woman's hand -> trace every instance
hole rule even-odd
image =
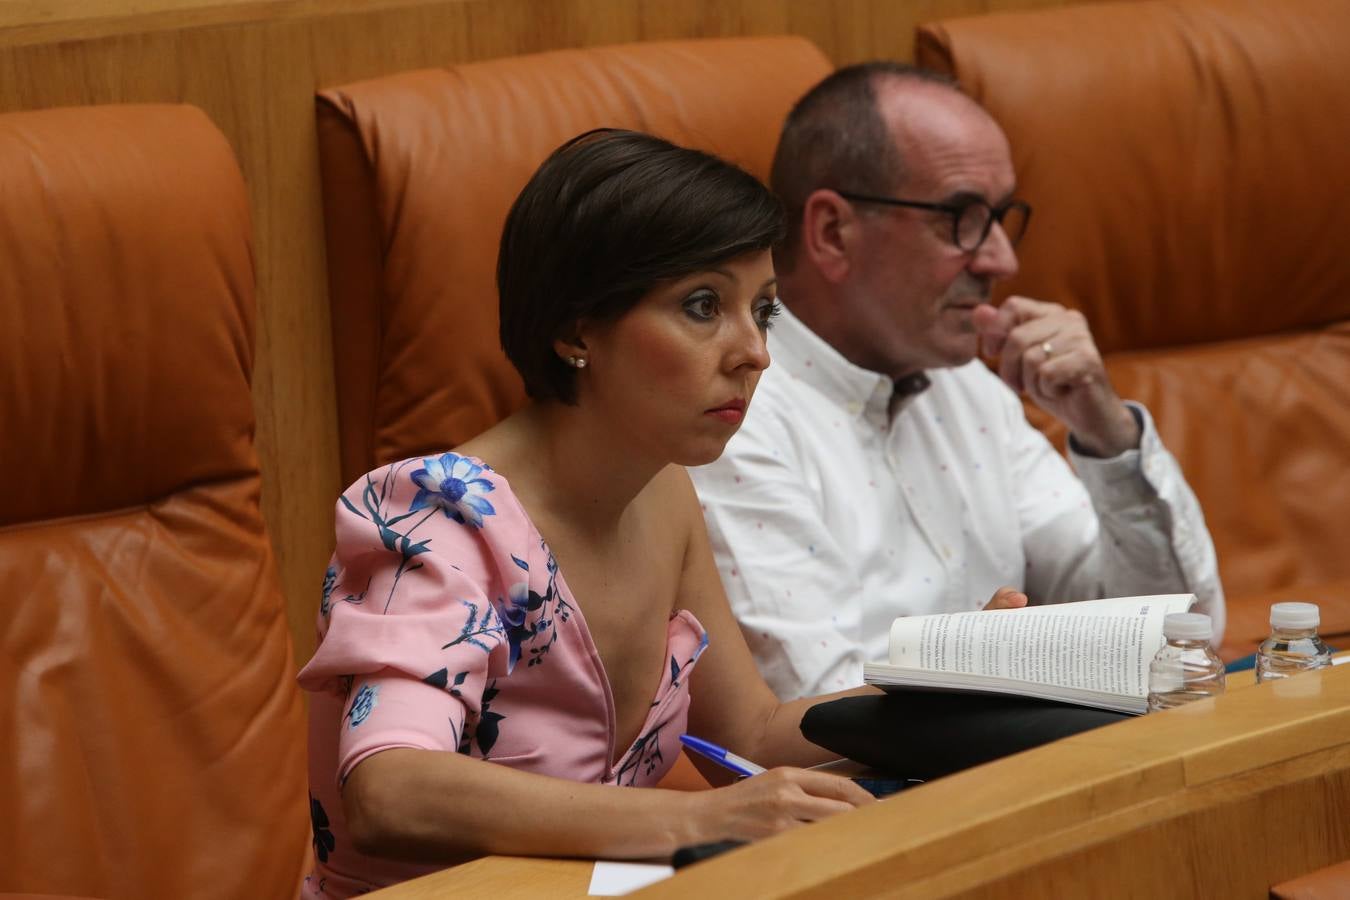
[[[782,767],[740,781],[730,786],[686,795],[696,804],[698,843],[731,840],[749,841],[773,835],[801,824],[819,820],[874,802],[875,798],[849,779],[826,773],[794,768]]]

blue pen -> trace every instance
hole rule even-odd
[[[684,733],[679,739],[686,748],[742,776],[751,776],[764,773],[766,769],[715,744]]]

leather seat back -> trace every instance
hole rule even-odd
[[[254,347],[254,272],[245,188],[228,144],[200,110],[182,106],[117,106],[45,110],[0,116],[0,464],[0,689],[7,711],[0,719],[0,886],[14,890],[142,900],[294,896],[307,854],[303,716],[272,553],[261,516],[250,385]]]

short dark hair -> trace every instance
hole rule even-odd
[[[497,269],[501,343],[532,398],[576,402],[576,372],[558,357],[552,343],[577,321],[617,319],[660,283],[686,276],[751,251],[770,250],[785,234],[782,205],[761,182],[745,171],[708,153],[678,146],[649,134],[615,129],[598,129],[573,138],[553,152],[526,184],[508,214],[501,239]]]
[[[902,174],[903,162],[877,105],[877,85],[887,79],[907,79],[943,85],[959,92],[956,82],[944,74],[893,61],[874,61],[841,68],[818,83],[795,103],[784,122],[771,170],[770,185],[783,203],[788,221],[786,237],[774,253],[782,271],[791,270],[801,234],[801,221],[807,197],[814,191],[823,188],[884,195],[895,189]]]

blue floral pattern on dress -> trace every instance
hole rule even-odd
[[[498,617],[491,608],[484,609],[481,615],[477,604],[467,600],[459,601],[468,611],[468,615],[457,637],[441,646],[444,650],[462,643],[467,643],[487,653],[500,644],[503,627]]]
[[[664,726],[663,722],[639,737],[626,755],[626,760],[615,775],[615,783],[623,787],[627,776],[626,786],[636,786],[639,772],[643,770],[645,775],[650,776],[664,761],[659,742],[659,736]]]
[[[482,759],[489,759],[489,755],[499,736],[499,723],[506,718],[504,714],[494,711],[489,707],[499,692],[494,679],[483,692],[480,713],[471,733],[467,725],[461,740],[460,752],[467,754],[470,749],[468,745],[470,741],[478,747]]]
[[[329,614],[331,607],[331,596],[336,585],[337,577],[337,572],[336,568],[330,565],[326,571],[323,579],[321,603],[321,614],[325,616]]]
[[[435,513],[435,506],[404,531],[400,532],[393,527],[415,515],[421,508],[411,508],[402,514],[391,515],[387,499],[392,492],[396,475],[415,460],[406,460],[383,470],[381,482],[376,484],[373,473],[367,473],[361,498],[365,513],[358,509],[344,494],[339,499],[349,512],[374,524],[385,549],[399,552],[401,558],[392,580],[383,611],[387,613],[400,579],[407,573],[422,568],[422,562],[412,562],[417,556],[428,551],[431,538],[413,542],[412,533]],[[364,602],[365,594],[364,590],[359,597],[345,597],[343,601],[359,603]]]
[[[330,821],[321,804],[310,794],[310,804],[312,835],[312,841],[315,855],[320,862],[326,862],[330,853],[334,850],[336,843],[335,838],[330,828]]]
[[[700,643],[692,655],[684,664],[680,665],[674,656],[670,656],[671,677],[671,688],[679,687],[681,676],[689,671],[707,648],[709,641],[706,631],[702,636]]]
[[[485,467],[468,458],[448,451],[438,457],[428,457],[423,460],[424,468],[414,471],[410,477],[419,489],[410,506],[410,513],[429,507],[441,509],[446,516],[462,524],[470,524],[479,528],[483,527],[483,516],[495,515],[495,509],[485,496],[496,488],[489,479],[480,477]]]
[[[446,690],[453,696],[462,700],[463,696],[459,688],[463,685],[468,675],[468,671],[462,671],[455,675],[452,683],[450,682],[448,668],[442,668],[421,680],[425,683]],[[464,738],[452,717],[448,720],[458,752],[466,753],[467,749],[464,743]]]
[[[567,623],[570,619],[572,607],[557,588],[557,562],[545,543],[541,539],[539,545],[546,558],[547,583],[542,594],[530,588],[528,581],[515,584],[509,590],[507,599],[499,598],[495,604],[499,618],[505,623],[509,649],[508,672],[513,671],[525,648],[530,652],[526,668],[541,664],[558,636],[558,622]],[[530,568],[529,563],[513,554],[511,558],[516,566],[528,575]]]
[[[533,636],[533,629],[526,624],[531,596],[527,582],[520,582],[510,588],[507,600],[498,606],[498,614],[505,626],[509,649],[508,672],[512,671],[520,657],[522,642]]]
[[[356,728],[366,720],[378,703],[378,687],[370,684],[364,684],[358,692],[349,711],[348,716],[350,723],[350,728]]]

